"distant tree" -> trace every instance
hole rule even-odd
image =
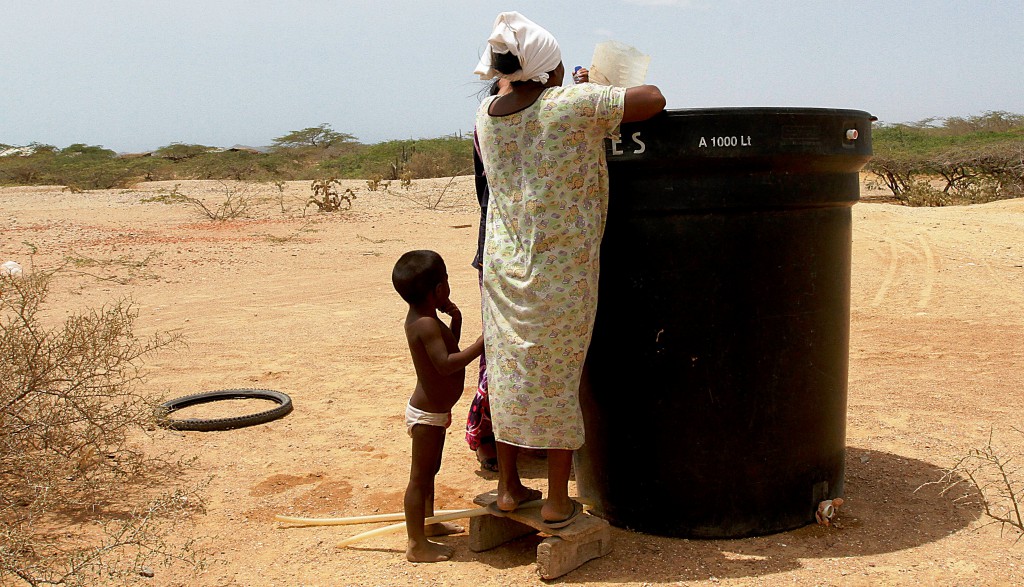
[[[26,146],[32,154],[56,154],[59,150],[55,146],[36,142],[33,142]]]
[[[1017,114],[1004,111],[987,111],[980,115],[963,118],[959,117],[946,118],[944,122],[945,128],[955,134],[963,134],[975,132],[992,132],[1001,133],[1024,127],[1024,115]]]
[[[291,132],[272,141],[275,148],[298,148],[309,147],[321,149],[326,149],[340,144],[356,142],[356,137],[350,134],[337,132],[331,129],[329,125],[325,123],[317,126]]]
[[[66,157],[85,157],[108,158],[112,158],[116,156],[116,152],[97,145],[89,145],[77,143],[60,150],[59,155]]]
[[[175,161],[188,159],[212,151],[213,147],[196,144],[170,143],[172,144],[158,148],[152,155]]]

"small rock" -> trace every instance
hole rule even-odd
[[[140,575],[144,577],[151,578],[155,576],[154,572],[151,568],[147,567],[142,567],[139,572],[139,576]]]

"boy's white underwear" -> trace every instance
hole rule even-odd
[[[409,402],[406,409],[406,418],[407,432],[411,437],[413,427],[418,424],[421,424],[446,428],[450,426],[452,421],[452,416],[450,411],[446,413],[432,413],[421,410],[414,407]]]

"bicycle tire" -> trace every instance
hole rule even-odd
[[[205,392],[179,397],[165,402],[158,406],[156,415],[158,423],[164,427],[175,430],[202,431],[213,431],[228,430],[261,424],[283,417],[293,410],[293,404],[289,395],[273,390],[244,388],[246,389],[228,389]],[[278,406],[265,411],[240,416],[223,418],[200,418],[174,419],[169,417],[173,412],[190,406],[228,399],[261,399],[276,402]]]

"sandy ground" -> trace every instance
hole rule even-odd
[[[147,183],[132,189],[75,194],[56,188],[0,188],[0,258],[51,269],[69,258],[79,261],[59,278],[51,298],[53,315],[130,296],[138,310],[137,332],[176,331],[185,337],[188,347],[151,357],[145,391],[164,398],[223,388],[251,387],[277,389],[293,397],[295,412],[268,424],[223,433],[155,431],[142,441],[153,451],[176,450],[199,456],[194,480],[210,476],[208,513],[186,530],[199,540],[210,566],[196,578],[158,567],[145,585],[453,585],[496,586],[542,584],[535,572],[535,536],[480,554],[469,551],[467,534],[442,539],[456,549],[454,561],[430,565],[405,562],[403,533],[379,537],[340,551],[334,544],[366,527],[289,527],[272,520],[276,513],[320,518],[400,511],[411,449],[401,416],[414,380],[401,327],[405,309],[389,281],[393,261],[406,249],[433,248],[448,260],[454,299],[465,311],[465,338],[479,334],[479,296],[470,262],[476,239],[477,211],[470,178],[416,181],[409,191],[369,192],[361,182],[350,182],[358,196],[351,210],[327,215],[302,207],[311,192],[306,181],[283,186],[182,182],[179,190],[218,205],[230,190],[254,203],[249,218],[214,223],[189,206],[142,201],[173,189],[174,183]],[[1024,199],[935,210],[893,206],[868,189],[853,210],[854,231],[846,499],[836,528],[812,526],[781,534],[740,540],[680,540],[613,529],[614,551],[553,582],[560,584],[659,585],[715,584],[730,585],[1024,585],[1024,541],[988,522],[978,503],[960,502],[931,485],[957,457],[986,444],[991,429],[1005,455],[1024,455],[1024,437],[1016,433],[1024,403]],[[481,472],[458,424],[450,430],[443,466],[437,481],[437,508],[469,508],[473,497],[496,486],[494,474]],[[524,460],[527,482],[542,487],[543,461]],[[471,368],[456,420],[467,410],[475,383]]]

